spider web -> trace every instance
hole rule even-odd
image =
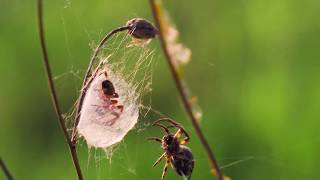
[[[85,156],[88,158],[81,158],[81,165],[85,177],[94,177],[90,179],[139,179],[137,174],[147,169],[151,171],[150,167],[153,162],[162,151],[159,147],[155,150],[158,144],[154,145],[147,143],[143,138],[151,135],[150,131],[146,131],[151,125],[152,121],[156,120],[164,116],[168,117],[151,107],[152,76],[153,68],[156,65],[154,49],[148,45],[143,47],[133,45],[129,36],[124,32],[113,37],[104,48],[103,52],[99,56],[100,60],[110,55],[110,64],[113,69],[117,69],[119,74],[122,74],[123,78],[134,84],[139,95],[139,103],[141,107],[141,113],[135,129],[128,134],[122,142],[111,148],[104,150],[87,147],[86,142],[79,138],[78,144],[79,154],[81,157]],[[248,164],[254,164],[263,163],[283,169],[294,169],[299,174],[305,175],[309,173],[300,171],[293,165],[289,165],[277,159],[281,154],[275,155],[266,153],[261,155],[256,155],[252,154],[233,157],[223,157],[219,158],[223,170],[227,170],[241,166],[245,166]],[[68,72],[62,73],[55,77],[55,82],[60,91],[65,84],[69,83],[70,79],[74,81],[72,89],[75,94],[72,104],[64,109],[70,109],[65,113],[66,123],[70,130],[73,126],[74,112],[74,100],[78,95],[80,87],[75,85],[81,83],[85,69],[80,71],[72,66]],[[101,38],[107,30],[99,30],[99,33],[93,32],[89,32],[84,22],[81,22],[75,13],[74,19],[79,24],[79,28],[88,39],[91,50],[95,48]],[[67,49],[69,60],[73,59],[76,52],[72,51],[70,47],[68,25],[64,18],[66,18],[62,9],[61,14],[61,23],[64,29],[64,38]],[[153,159],[147,159],[150,166],[144,167],[139,167],[140,162],[146,158],[139,151],[144,148],[148,148],[148,151],[153,154]],[[65,2],[65,7],[68,11],[73,8],[70,0]],[[196,162],[205,164],[208,159],[195,157]],[[155,178],[160,177],[161,168],[154,170]],[[192,129],[191,125],[185,125],[185,129]],[[86,61],[89,61],[91,54],[88,54]],[[92,38],[99,36],[94,42]]]
[[[113,36],[104,47],[98,58],[99,60],[109,57],[108,62],[112,69],[117,69],[117,73],[121,74],[123,78],[129,82],[134,84],[136,92],[139,96],[140,112],[140,116],[134,130],[129,133],[122,142],[104,150],[91,147],[87,147],[86,143],[83,139],[79,139],[77,144],[78,149],[82,149],[82,155],[88,154],[86,162],[81,162],[84,175],[92,177],[96,179],[125,179],[129,176],[132,179],[137,179],[137,167],[142,157],[139,154],[139,147],[146,143],[140,140],[142,136],[152,136],[147,130],[155,120],[168,116],[152,108],[151,109],[152,74],[152,70],[155,64],[154,51],[149,45],[141,46],[133,44],[130,36],[126,32]],[[56,76],[55,81],[58,87],[71,77],[76,82],[80,83],[82,80],[82,75],[85,70],[79,71],[71,67],[71,70]],[[75,110],[75,102],[65,114],[66,123],[70,131],[72,130]],[[240,158],[229,163],[224,168],[229,168],[243,162],[251,160],[246,157]],[[66,46],[69,47],[68,36],[67,30],[63,15],[61,15],[62,22],[64,29],[64,33]],[[93,51],[100,40],[92,41],[88,44]],[[87,31],[84,25],[80,23],[89,40],[94,36]],[[155,152],[154,159],[150,161],[150,166],[158,156]],[[71,7],[70,1],[67,1],[66,9]],[[71,59],[72,54],[67,47],[68,55]],[[120,170],[120,174],[114,173],[115,169]],[[154,171],[160,176],[160,169]],[[157,151],[160,156],[161,152],[159,148]],[[101,31],[99,37],[104,37]],[[79,92],[80,88],[76,88],[75,91]],[[186,127],[191,130],[191,125]],[[195,161],[203,161],[196,158]],[[127,140],[128,136],[132,139]],[[96,65],[99,63],[97,60]]]
[[[133,85],[137,95],[139,104],[147,104],[150,108],[151,100],[152,69],[154,65],[154,50],[147,45],[132,44],[132,38],[125,32],[113,36],[103,48],[103,49],[99,55],[98,59],[102,60],[108,56],[108,67],[116,71],[115,73]],[[90,176],[94,172],[93,176],[97,179],[113,179],[118,176],[113,176],[112,174],[114,166],[114,162],[122,162],[116,164],[117,169],[122,169],[120,176],[136,176],[136,170],[135,165],[138,160],[131,160],[128,152],[130,151],[125,139],[123,141],[107,149],[97,149],[89,146],[87,151],[88,157],[84,170],[84,174]],[[61,88],[67,79],[74,79],[77,83],[82,81],[81,72],[72,68],[71,70],[56,76],[55,81],[58,87]],[[70,131],[73,127],[73,123],[75,110],[75,102],[64,115]],[[139,119],[136,128],[132,133],[139,132],[144,128],[150,124],[142,121],[145,119]],[[82,149],[86,149],[87,145],[83,139],[78,139],[78,148]],[[66,46],[69,46],[67,34],[67,28],[62,16],[62,23],[64,27],[66,43]],[[93,50],[100,40],[94,42],[90,41],[90,48]],[[137,150],[140,142],[137,139],[133,149]],[[141,117],[145,117],[148,112],[141,111]],[[72,57],[71,53],[67,47],[69,57]],[[97,60],[95,66],[100,62]],[[80,88],[77,88],[78,93]],[[92,35],[88,35],[90,38]],[[136,151],[137,156],[138,151]]]

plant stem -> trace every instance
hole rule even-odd
[[[51,98],[57,117],[58,115],[58,120],[60,127],[63,132],[66,141],[67,141],[75,169],[76,169],[77,175],[79,180],[83,180],[83,179],[76,151],[76,147],[74,146],[73,145],[69,137],[61,112],[59,105],[56,91],[54,85],[48,56],[47,49],[45,43],[44,27],[43,22],[43,15],[42,0],[38,0],[38,24],[40,40],[43,57],[44,68],[47,76],[49,88],[51,94]]]
[[[87,84],[89,76],[95,60],[96,60],[99,53],[104,45],[107,41],[109,39],[115,34],[129,29],[129,27],[125,26],[124,27],[120,27],[116,29],[113,30],[107,34],[105,36],[100,42],[98,46],[97,46],[91,59],[84,78],[82,85],[80,96],[77,103],[76,110],[75,120],[73,129],[71,141],[73,144],[74,145],[76,144],[77,128],[76,128],[79,122],[80,117],[80,113],[83,102],[87,89],[90,86]]]
[[[0,157],[0,166],[5,175],[5,176],[7,179],[8,180],[13,180],[14,179],[8,168],[2,159]]]
[[[211,166],[214,173],[218,178],[219,180],[223,180],[223,176],[220,170],[219,166],[211,149],[202,131],[192,110],[192,106],[189,101],[186,92],[185,92],[183,87],[182,82],[176,69],[174,66],[172,58],[169,53],[168,49],[164,35],[164,32],[163,27],[161,23],[161,18],[159,14],[157,4],[156,6],[155,0],[150,0],[151,9],[155,20],[156,25],[159,31],[159,35],[161,46],[162,48],[168,64],[179,94],[185,109],[191,121],[196,133],[202,144],[206,152]]]

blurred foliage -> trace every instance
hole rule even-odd
[[[186,67],[185,75],[193,94],[197,95],[204,114],[201,125],[219,161],[221,166],[240,160],[244,161],[222,169],[224,173],[233,179],[254,180],[271,180],[319,179],[317,172],[320,160],[318,153],[320,148],[318,128],[320,116],[319,110],[320,102],[320,35],[320,1],[310,0],[303,1],[295,0],[259,0],[225,1],[221,0],[191,1],[169,1],[164,2],[181,33],[181,40],[192,49],[192,62]],[[46,80],[42,66],[37,30],[36,1],[0,0],[0,70],[1,74],[0,103],[0,153],[17,179],[76,179],[75,172],[64,140],[51,105]],[[80,70],[79,77],[83,75],[92,52],[91,43],[96,42],[108,31],[123,24],[129,19],[135,17],[152,18],[147,0],[131,1],[120,0],[116,1],[105,0],[87,1],[59,0],[45,2],[45,15],[46,37],[54,75],[69,74],[56,82],[62,107],[65,112],[69,111],[75,101],[81,80],[67,72]],[[153,135],[161,136],[161,132],[154,128],[149,128],[144,131],[133,130],[117,148],[111,161],[105,158],[104,152],[92,150],[88,153],[86,145],[82,142],[79,151],[81,166],[86,179],[160,179],[162,167],[151,168],[152,164],[161,153],[160,145],[145,142],[145,137]],[[190,145],[197,160],[192,179],[211,179],[205,154],[181,105],[157,40],[151,43],[157,47],[156,54],[157,65],[154,70],[152,100],[152,107],[181,121],[192,136]],[[170,168],[167,179],[179,179]],[[0,174],[0,180],[5,178]]]

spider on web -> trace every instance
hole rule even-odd
[[[191,149],[184,145],[191,139],[188,134],[182,126],[178,123],[170,119],[165,118],[154,122],[152,126],[157,126],[163,129],[166,133],[162,139],[155,137],[151,137],[147,140],[153,140],[159,142],[164,152],[160,157],[154,164],[153,167],[160,163],[163,159],[166,159],[166,163],[163,169],[162,176],[163,180],[170,164],[174,170],[177,174],[186,178],[186,179],[190,179],[194,166],[194,160],[193,155]],[[168,128],[178,128],[177,132],[173,135]],[[182,135],[186,136],[182,140],[178,140]],[[170,125],[165,125],[161,122],[166,122]]]

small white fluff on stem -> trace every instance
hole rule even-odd
[[[83,105],[81,110],[79,123],[77,127],[79,135],[84,137],[88,145],[99,148],[107,148],[121,141],[124,137],[136,124],[139,116],[139,108],[138,101],[139,95],[137,94],[133,85],[122,78],[121,74],[114,73],[110,68],[103,67],[97,71],[96,75],[89,86],[83,102]],[[103,97],[102,85],[101,85],[104,80],[108,80],[112,82],[116,92],[120,96],[115,99],[119,102],[114,106],[121,105],[123,106],[123,111],[116,108],[109,108],[112,106],[110,101],[106,101]],[[114,121],[112,125],[109,122]]]

